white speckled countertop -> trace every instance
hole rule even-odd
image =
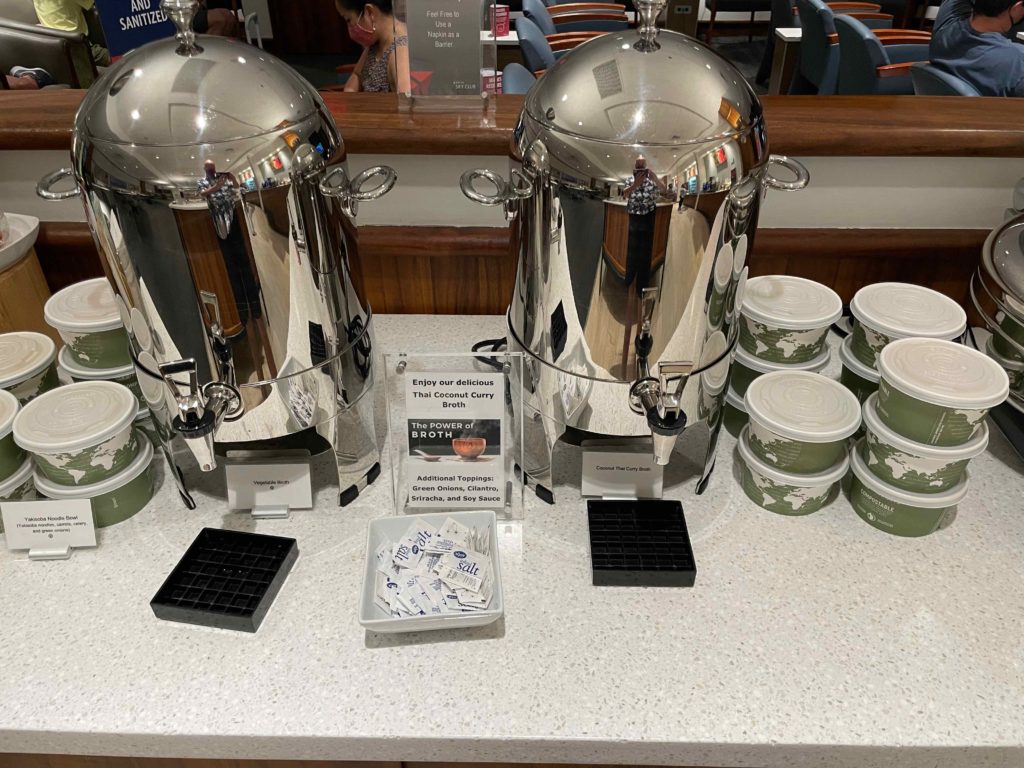
[[[78,552],[67,562],[41,563],[0,551],[0,751],[180,757],[653,763],[699,766],[965,767],[1024,766],[1024,467],[995,430],[989,450],[972,464],[973,488],[952,527],[920,540],[893,538],[861,522],[843,499],[811,517],[786,518],[761,510],[746,499],[731,475],[733,440],[724,434],[712,488],[696,498],[691,476],[667,495],[683,499],[699,569],[694,589],[595,588],[591,587],[585,507],[578,494],[578,453],[565,448],[558,506],[548,507],[530,496],[523,522],[500,526],[506,617],[498,624],[474,630],[389,636],[367,634],[356,620],[367,519],[390,512],[390,470],[351,507],[334,507],[335,489],[321,481],[317,508],[283,520],[258,522],[224,510],[221,474],[202,475],[199,510],[185,511],[169,479],[146,511],[100,534],[101,547]],[[203,526],[223,526],[297,537],[301,556],[257,635],[168,623],[154,618],[148,602],[195,535]],[[377,347],[391,351],[462,349],[478,337],[501,335],[501,318],[389,317],[377,319]]]

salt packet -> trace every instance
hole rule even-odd
[[[489,577],[491,568],[489,556],[472,550],[456,550],[443,556],[435,568],[435,572],[440,576],[441,580],[454,587],[466,589],[479,593],[484,582]]]

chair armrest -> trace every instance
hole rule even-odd
[[[928,63],[926,62],[909,61],[885,65],[881,65],[876,68],[876,73],[879,78],[888,78],[909,75],[911,71],[911,67],[916,63]]]
[[[884,37],[878,37],[879,41],[883,46],[906,45],[927,45],[930,40],[930,36],[906,35],[891,35]]]
[[[571,3],[549,6],[547,10],[549,14],[553,19],[559,15],[570,14],[582,12],[625,12],[625,5],[612,3],[592,2],[581,2],[579,3]]]
[[[579,41],[583,39],[587,39],[607,34],[606,32],[595,31],[591,32],[563,32],[545,36],[545,38],[551,46],[558,41],[570,39]]]
[[[356,68],[356,64],[344,64],[336,67],[336,73],[339,74],[354,73]]]
[[[928,42],[931,38],[931,32],[924,30],[898,29],[877,29],[873,32],[883,45],[894,44],[889,41],[911,42]]]
[[[841,14],[860,20],[880,20],[893,21],[893,14],[869,12],[859,12],[855,11]]]
[[[620,22],[624,24],[628,23],[628,19],[625,13],[595,13],[578,13],[555,16],[552,16],[552,20],[556,27],[563,24],[587,22],[607,21]]]
[[[837,2],[827,2],[825,5],[834,11],[852,11],[881,12],[881,6],[877,3],[849,1],[842,0]]]
[[[572,33],[567,33],[567,37],[549,43],[553,52],[556,51],[563,51],[573,49],[582,43],[592,39],[600,35],[588,35],[586,32],[581,35],[572,35]]]

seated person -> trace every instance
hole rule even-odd
[[[15,66],[4,76],[7,88],[11,90],[37,90],[54,83],[53,77],[44,69]]]
[[[335,0],[336,8],[347,24],[350,38],[364,48],[352,74],[345,83],[344,91],[385,92],[396,92],[409,93],[411,89],[409,77],[407,32],[405,24],[395,19],[392,0]],[[402,57],[402,67],[397,66],[397,57]]]
[[[232,7],[231,0],[200,0],[200,5],[193,20],[192,27],[196,33],[228,37],[237,37],[239,28],[238,18]]]
[[[1014,25],[1024,19],[1024,0],[944,0],[935,21],[929,51],[931,61],[937,67],[971,84],[984,96],[1024,96],[1024,46],[1009,39],[1006,35]]]
[[[94,8],[96,0],[33,0],[37,16],[41,25],[48,28],[64,31],[81,33],[87,36],[89,31],[84,11]],[[105,47],[92,42],[92,58],[98,66],[108,66],[111,61],[109,52]]]

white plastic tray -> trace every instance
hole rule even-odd
[[[359,612],[359,622],[364,628],[381,633],[410,632],[483,626],[498,620],[503,614],[503,592],[498,551],[496,517],[493,511],[448,512],[378,518],[370,521],[368,531],[361,602]],[[395,542],[402,537],[414,519],[423,519],[438,527],[449,517],[476,529],[490,527],[490,549],[494,581],[491,605],[486,610],[464,613],[433,616],[396,617],[388,615],[374,602],[375,551],[385,541]]]

